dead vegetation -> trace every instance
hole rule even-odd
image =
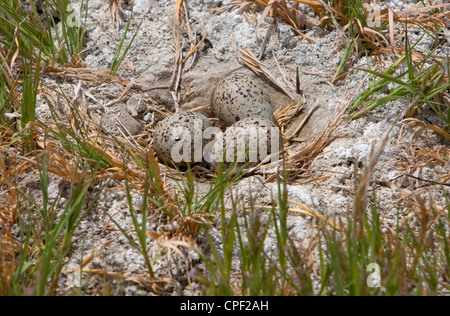
[[[110,245],[112,240],[100,246],[81,263],[79,269],[84,273],[132,282],[158,294],[171,294],[163,291],[164,285],[173,283],[173,275],[156,275],[144,246],[151,239],[160,247],[166,249],[166,256],[178,255],[186,257],[182,249],[198,249],[195,238],[203,228],[220,222],[220,200],[228,189],[244,175],[235,176],[231,173],[218,174],[201,167],[182,171],[160,164],[153,153],[150,142],[143,138],[134,139],[124,133],[121,138],[109,135],[94,123],[87,107],[79,101],[77,90],[70,96],[38,82],[36,91],[52,110],[52,119],[44,122],[32,120],[20,129],[18,119],[23,113],[21,109],[24,99],[28,97],[25,93],[23,70],[27,57],[20,54],[21,44],[17,35],[11,39],[17,44],[13,49],[2,44],[0,59],[2,66],[2,87],[11,104],[2,115],[0,135],[0,272],[0,293],[4,295],[14,294],[11,285],[19,268],[38,274],[38,270],[30,271],[23,266],[31,257],[22,258],[19,252],[25,248],[11,233],[20,224],[20,201],[27,198],[17,180],[31,169],[50,174],[87,190],[95,184],[111,180],[125,182],[126,190],[141,192],[145,197],[144,218],[158,217],[173,224],[169,230],[159,233],[147,231],[145,224],[134,222],[134,229],[108,228],[126,234],[131,242],[145,257],[147,270],[136,273],[117,272],[88,268],[89,263]],[[258,75],[266,78],[287,95],[293,101],[274,112],[277,122],[284,132],[301,112],[306,117],[289,135],[285,135],[283,152],[275,163],[263,163],[249,170],[249,174],[263,174],[267,182],[280,182],[280,174],[285,171],[286,185],[326,179],[311,179],[308,170],[315,158],[337,137],[348,137],[337,132],[345,121],[348,104],[341,104],[323,131],[300,142],[296,137],[315,109],[303,95],[298,76],[293,80],[280,69],[271,69],[261,60],[271,36],[277,32],[277,23],[287,23],[297,35],[313,42],[304,30],[313,27],[335,27],[348,38],[348,53],[330,82],[334,83],[343,78],[342,71],[346,63],[367,53],[377,55],[380,65],[384,63],[383,54],[406,55],[407,48],[398,39],[406,33],[400,24],[417,26],[431,32],[446,27],[449,19],[448,4],[411,8],[395,13],[391,10],[371,11],[361,4],[350,9],[346,1],[284,0],[231,0],[227,6],[217,11],[238,10],[259,29],[271,17],[266,38],[257,40],[262,49],[257,57],[249,48],[240,48],[239,43],[235,43],[235,53],[238,61]],[[399,177],[408,177],[422,185],[402,191],[400,200],[413,210],[402,220],[402,227],[407,228],[409,222],[415,216],[422,224],[417,236],[422,251],[425,243],[431,248],[431,238],[448,240],[447,232],[439,233],[434,225],[442,223],[448,228],[448,207],[423,199],[420,194],[434,188],[449,186],[450,172],[437,179],[426,179],[416,175],[416,171],[424,166],[437,166],[448,171],[450,155],[449,147],[433,148],[414,142],[425,130],[433,132],[432,137],[450,138],[445,128],[414,118],[403,121],[416,131],[409,146],[395,158],[398,163]],[[180,110],[182,75],[191,69],[201,54],[197,53],[209,34],[198,34],[192,27],[188,9],[183,0],[176,0],[173,15],[169,19],[173,38],[174,62],[169,89],[174,102],[173,113]],[[49,60],[35,60],[34,54],[31,58],[35,72],[38,67],[41,76],[97,84],[104,83],[120,85],[123,92],[116,102],[142,86],[138,83],[113,75],[102,70],[83,68],[80,63],[59,63]],[[371,176],[383,150],[381,146],[373,151],[367,167],[361,177],[353,208],[354,229],[350,239],[354,241],[364,235],[364,229],[373,218],[367,216]],[[330,229],[338,231],[337,235],[344,246],[348,236],[341,235],[347,228],[344,224],[326,217],[310,207],[294,201],[288,201],[296,205],[285,210],[317,219],[325,226],[322,232],[325,236]],[[407,246],[402,258],[412,274],[420,264],[421,254],[416,253],[414,246]],[[109,6],[112,24],[119,26],[123,12],[121,0],[111,0]],[[318,263],[308,257],[322,237],[318,237],[303,254],[307,257],[305,271],[317,275]],[[39,252],[41,239],[33,232],[34,239],[25,249],[38,261],[44,258],[44,253]],[[211,191],[205,200],[198,196],[193,185],[196,181],[211,184]],[[389,240],[394,242],[386,246],[394,252],[399,248],[393,229],[382,235],[375,241]],[[247,208],[283,211],[283,205],[251,205]],[[167,178],[180,180],[182,189],[168,184]],[[304,6],[308,6],[316,15],[314,20],[305,15]],[[55,239],[55,247],[65,250],[65,239]],[[368,26],[371,19],[378,19],[382,24],[377,28]],[[295,289],[286,287],[282,293],[298,294]],[[50,290],[41,294],[56,294],[55,281]],[[99,287],[90,294],[104,293]],[[424,56],[412,51],[412,56],[419,58]],[[448,91],[443,91],[441,97],[448,98]],[[195,281],[188,275],[189,286]],[[309,104],[309,113],[302,112]],[[240,294],[249,294],[244,291],[234,290]],[[442,287],[448,286],[445,282],[439,281]],[[443,61],[440,56],[433,60]]]

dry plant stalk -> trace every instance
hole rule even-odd
[[[339,125],[342,120],[347,108],[346,106],[341,106],[322,132],[316,134],[304,142],[297,145],[292,145],[283,152],[284,158],[285,168],[290,177],[291,182],[295,179],[305,170],[310,166],[316,156],[322,152],[324,148],[328,146],[331,142],[337,138],[334,134]],[[255,167],[248,170],[250,172],[254,172],[265,175],[270,174],[266,181],[271,182],[276,180],[277,174],[283,167],[283,158],[274,162],[267,163],[268,158]],[[286,144],[290,142],[290,138],[286,140]]]
[[[41,73],[53,76],[57,76],[80,80],[97,84],[101,82],[115,81],[122,85],[126,87],[133,84],[137,87],[141,87],[140,85],[129,80],[125,79],[105,73],[101,70],[86,68],[63,68],[49,63],[45,63],[47,64],[41,65]]]
[[[294,90],[294,88],[290,89],[281,83],[269,70],[259,59],[258,57],[253,54],[249,48],[243,50],[239,48],[236,54],[237,58],[245,65],[258,75],[263,75],[282,90],[290,99],[296,102],[298,98],[291,92],[288,90]]]
[[[378,144],[378,145],[373,142],[370,155],[366,167],[362,176],[360,179],[357,192],[354,200],[353,215],[353,225],[352,233],[354,238],[359,238],[363,233],[363,225],[360,224],[363,222],[363,215],[366,211],[367,205],[367,196],[369,189],[372,175],[379,160],[384,151],[386,145],[389,138],[390,133],[392,129],[397,123],[391,125],[388,129],[384,131]],[[355,168],[357,168],[357,164],[354,164]],[[355,170],[355,174],[358,172]]]
[[[197,42],[196,36],[191,27],[188,11],[186,5],[184,4],[184,0],[176,0],[175,7],[175,17],[169,17],[169,22],[173,35],[173,41],[175,52],[175,57],[174,68],[170,82],[170,89],[174,101],[176,113],[181,109],[178,103],[179,95],[179,91],[182,74],[184,69],[188,70],[192,67],[196,57],[197,51],[206,38],[207,33],[204,34],[201,40]],[[188,46],[184,39],[185,34],[188,39]],[[185,57],[183,57],[183,52],[186,52]]]
[[[147,274],[143,273],[137,273],[136,271],[128,270],[117,272],[98,269],[92,269],[86,268],[82,270],[82,272],[90,275],[93,274],[99,275],[108,276],[114,279],[120,279],[124,281],[129,281],[148,289],[159,295],[166,295],[170,293],[165,293],[160,290],[166,284],[171,284],[174,282],[169,278],[160,277],[156,279],[150,279]]]
[[[296,34],[301,36],[313,42],[315,41],[301,31],[301,30],[305,24],[315,25],[314,23],[310,22],[302,12],[296,8],[291,8],[286,1],[268,0],[256,0],[256,2],[265,7],[265,8],[260,18],[259,18],[256,30],[258,30],[258,27],[269,13],[272,18],[275,14],[281,17],[292,29]]]
[[[404,144],[404,149],[394,157],[397,162],[400,174],[396,177],[407,176],[424,183],[428,185],[439,185],[450,186],[450,148],[446,147],[436,148],[430,148],[417,142],[418,136],[424,132],[425,126],[431,125],[415,120],[417,119],[407,119],[402,122],[414,122],[414,124],[409,126],[409,128],[418,127],[422,127],[412,135],[411,139],[408,143]],[[435,170],[437,166],[441,166],[443,171],[439,180],[421,178],[417,173],[421,168],[433,166]],[[430,137],[435,137],[434,135]]]
[[[20,251],[20,245],[12,238],[11,233],[11,228],[2,227],[5,225],[1,225],[0,227],[2,231],[0,235],[0,293],[3,295],[8,295],[8,286],[17,269],[17,256]]]
[[[251,16],[255,14],[251,11],[259,6],[265,9],[264,10],[257,23],[257,31],[259,26],[268,15],[271,17],[279,17],[285,21],[292,29],[296,34],[314,42],[314,40],[302,32],[303,27],[306,25],[310,25],[314,26],[319,25],[323,22],[321,21],[317,24],[310,21],[298,8],[298,4],[305,4],[310,6],[318,15],[324,7],[320,2],[315,0],[296,0],[292,1],[280,0],[233,0],[226,6],[216,11],[221,12],[236,9],[240,12],[244,13],[247,17],[247,12],[250,12]]]
[[[85,268],[88,264],[92,262],[95,257],[97,256],[104,250],[113,242],[117,240],[119,238],[114,238],[104,244],[97,249],[86,258],[85,258],[81,264],[74,269],[72,270],[67,271],[67,273],[72,273],[80,271],[80,270]]]
[[[9,99],[13,102],[15,110],[16,109],[20,109],[21,105],[19,101],[19,94],[17,90],[16,84],[17,80],[13,79],[13,74],[12,70],[14,65],[14,59],[12,60],[10,66],[7,62],[7,58],[3,53],[1,49],[0,51],[0,64],[2,64],[1,70],[6,80],[7,85],[12,88],[11,89],[11,96]],[[6,49],[5,51],[5,52],[7,56]],[[16,53],[19,51],[18,49]]]
[[[300,209],[294,208],[289,208],[287,209],[289,212],[311,217],[316,218],[326,224],[333,228],[338,230],[342,230],[342,227],[338,224],[335,223],[318,212],[313,210],[307,206],[294,201],[289,200],[288,202],[294,204],[299,207],[300,207]],[[253,205],[255,206],[247,206],[242,209],[246,210],[253,209],[258,209],[258,208],[267,210],[278,209],[280,208],[273,206]]]
[[[12,236],[12,228],[14,224],[16,224],[19,218],[18,209],[17,192],[15,186],[10,178],[15,172],[15,170],[9,170],[9,166],[13,166],[11,162],[8,167],[5,164],[5,157],[1,148],[0,149],[0,295],[8,295],[8,290],[11,279],[17,268],[17,254],[20,252],[21,246]]]
[[[181,78],[182,69],[182,65],[183,55],[182,57],[184,43],[183,36],[183,28],[185,23],[184,18],[182,14],[184,7],[184,0],[177,0],[175,10],[175,18],[168,21],[172,29],[173,36],[173,40],[175,51],[175,59],[174,68],[172,76],[170,83],[170,87],[172,91],[178,91]],[[176,110],[178,111],[178,104],[177,100],[174,100],[177,108]]]
[[[208,33],[206,31],[205,33],[200,41],[194,45],[194,47],[187,53],[182,62],[183,63],[185,63],[197,50],[204,41],[206,38]],[[193,60],[196,58],[194,57],[191,59]]]
[[[16,169],[9,170],[12,165],[11,161],[8,166],[5,165],[6,159],[1,148],[0,149],[0,218],[1,224],[14,224],[18,219],[18,212],[17,191],[11,177],[15,175]]]
[[[404,122],[411,123],[408,128],[415,128],[420,127],[420,129],[414,134],[413,138],[417,138],[421,133],[427,129],[431,130],[445,138],[446,140],[450,140],[450,134],[441,128],[437,126],[432,124],[428,124],[424,122],[414,118],[409,118],[402,121]]]
[[[283,127],[287,125],[299,112],[303,107],[303,105],[299,100],[296,105],[290,104],[284,107],[280,107],[274,112],[274,116],[280,127]]]
[[[338,224],[327,218],[318,212],[313,210],[307,206],[291,200],[287,201],[298,206],[306,213],[305,215],[318,218],[318,219],[327,224],[331,227],[340,231],[342,230],[342,227]],[[293,209],[288,209],[289,211],[298,213],[298,211]]]
[[[287,141],[289,141],[295,137],[298,133],[304,126],[305,124],[310,118],[315,111],[319,106],[316,102],[310,109],[298,126],[296,126],[294,130],[289,134],[291,135],[287,135]],[[285,142],[286,144],[286,141]]]
[[[118,29],[120,27],[121,23],[121,14],[125,16],[125,13],[122,8],[122,4],[123,0],[109,0],[109,2],[108,6],[105,10],[105,12],[108,10],[113,23],[113,25],[117,25]]]
[[[289,150],[286,156],[286,168],[292,172],[295,178],[298,174],[297,169],[307,169],[317,155],[321,153],[325,147],[327,147],[336,137],[334,134],[342,119],[346,110],[346,106],[341,106],[322,132],[318,133],[306,141]]]
[[[197,44],[197,39],[190,25],[189,16],[186,5],[184,4],[184,0],[176,0],[175,5],[175,17],[169,16],[169,24],[172,30],[173,38],[173,43],[175,51],[175,61],[169,88],[175,105],[175,112],[180,112],[180,106],[178,102],[180,97],[179,93],[181,78],[183,71],[183,65],[185,65],[185,69],[191,68],[195,59],[197,50],[206,38],[207,34],[204,34],[202,39]],[[187,35],[190,48],[183,59],[183,52],[185,52],[187,46],[183,35]]]
[[[381,10],[377,13],[380,17],[380,21],[386,21],[393,20],[394,22],[405,23],[409,25],[417,25],[425,28],[435,33],[436,28],[446,28],[450,20],[450,11],[445,9],[450,8],[450,4],[446,4],[433,5],[427,6],[423,6],[422,4],[418,4],[415,6],[401,11],[395,12],[391,18],[389,15],[390,9],[385,9]],[[443,9],[443,11],[437,10],[432,14],[429,13],[436,9]]]

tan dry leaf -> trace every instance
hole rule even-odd
[[[243,50],[238,48],[237,56],[240,61],[254,72],[259,75],[263,74],[264,76],[280,88],[291,100],[296,101],[299,99],[295,97],[294,94],[289,91],[287,87],[277,80],[276,78],[262,62],[253,54],[249,48]]]
[[[415,118],[408,118],[402,121],[403,122],[412,122],[412,123],[409,128],[413,128],[420,127],[422,128],[418,131],[421,132],[425,129],[433,130],[435,132],[442,136],[447,140],[450,140],[450,134],[441,128],[435,125],[425,123]],[[419,136],[419,133],[416,132],[415,137]]]

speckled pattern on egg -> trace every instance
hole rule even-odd
[[[191,141],[191,148],[190,161],[194,163],[194,137],[201,137],[202,145],[203,147],[206,141],[203,140],[202,135],[196,135],[197,131],[195,131],[195,122],[201,126],[201,132],[205,131],[206,128],[211,127],[210,121],[203,115],[193,112],[178,112],[166,118],[159,122],[154,133],[154,148],[159,158],[164,161],[173,161],[172,152],[173,146],[178,143],[179,146],[184,146],[189,140]],[[182,161],[177,163],[180,167],[187,164]],[[187,136],[189,133],[190,139]]]
[[[273,121],[273,110],[268,93],[257,79],[251,76],[237,73],[231,75],[223,80],[217,87],[214,93],[213,102],[213,108],[222,124],[226,126],[230,126],[243,119],[256,116],[264,118]]]
[[[250,161],[249,167],[253,166],[265,159],[268,155],[272,154],[272,149],[276,152],[282,149],[281,138],[281,133],[278,127],[271,121],[264,118],[256,117],[251,117],[241,120],[230,127],[223,133],[216,137],[216,141],[212,149],[212,156],[214,160],[212,164],[214,168],[217,168],[220,162],[224,159],[223,153],[226,155],[224,164],[227,165],[232,162],[237,158],[241,157],[238,166],[241,166],[251,158],[251,151],[256,148],[257,152],[254,157],[256,160]],[[278,134],[274,134],[275,141],[278,141],[277,148],[272,148],[271,144],[273,130]],[[264,140],[259,138],[262,135],[266,135],[266,147],[261,147]],[[267,130],[267,134],[259,134],[259,129]],[[245,157],[242,156],[248,151]],[[241,149],[244,151],[237,152]]]

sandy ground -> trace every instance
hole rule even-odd
[[[142,85],[143,89],[132,89],[118,103],[108,104],[123,93],[124,87],[114,83],[105,83],[97,86],[82,81],[81,88],[95,98],[85,97],[92,119],[96,120],[112,133],[121,136],[119,120],[134,138],[142,137],[150,141],[153,128],[163,116],[158,112],[174,112],[176,104],[168,88],[174,70],[175,56],[173,30],[174,1],[162,0],[139,0],[124,2],[120,26],[114,25],[104,0],[90,0],[87,22],[93,25],[87,28],[87,49],[84,54],[85,67],[98,69],[109,67],[126,25],[125,18],[133,9],[133,18],[127,40],[131,39],[139,24],[142,23],[138,34],[117,75]],[[426,192],[437,203],[443,203],[443,189],[403,175],[408,167],[408,161],[401,161],[399,157],[411,148],[422,146],[435,149],[448,147],[449,143],[427,131],[414,140],[406,124],[399,122],[404,110],[406,101],[395,101],[353,121],[343,119],[334,135],[338,137],[318,155],[309,167],[310,171],[288,185],[289,199],[309,206],[325,216],[346,215],[352,207],[355,178],[355,162],[362,171],[366,166],[373,145],[378,144],[384,132],[392,128],[386,146],[372,177],[380,209],[387,225],[398,212],[408,214],[408,209],[401,203],[401,197],[412,192]],[[338,110],[349,103],[368,83],[363,83],[366,73],[356,70],[334,84],[330,83],[342,56],[346,41],[339,31],[305,25],[304,32],[312,41],[297,35],[280,19],[277,33],[271,38],[261,60],[278,79],[287,78],[286,87],[294,95],[295,74],[298,67],[305,100],[303,108],[287,127],[287,131],[294,129],[313,106],[319,105],[297,137],[306,140],[321,132]],[[145,275],[145,264],[141,255],[134,249],[120,232],[106,229],[114,227],[107,214],[113,216],[124,229],[132,227],[123,183],[110,181],[92,211],[88,214],[74,238],[74,247],[60,282],[60,294],[70,293],[83,283],[87,292],[114,279],[114,273],[128,275],[117,288],[118,293],[129,295],[150,294],[141,281]],[[211,10],[225,6],[228,1],[204,0],[186,0],[193,35],[199,40],[206,33],[206,39],[197,51],[196,56],[183,71],[177,103],[183,110],[210,104],[212,91],[219,80],[234,70],[251,74],[250,70],[239,63],[234,50],[248,48],[257,55],[262,50],[256,34],[263,40],[274,20],[267,17],[259,27],[246,19],[244,15],[235,11],[215,13]],[[191,270],[203,271],[198,255],[194,252],[181,247],[179,252],[163,256],[153,264],[155,273],[176,279],[176,283],[165,287],[167,293],[190,295],[200,294],[200,288],[195,284],[188,285],[187,275]],[[235,190],[245,201],[252,190],[256,204],[270,204],[277,193],[277,184],[266,181],[265,177],[259,175],[245,178]],[[428,160],[416,168],[411,166],[407,172],[418,177],[438,182],[450,172],[450,166]],[[291,214],[288,221],[291,236],[300,243],[307,241],[314,228],[314,218]],[[268,80],[264,80],[275,109],[295,102]],[[95,257],[87,268],[108,271],[111,274],[83,274],[81,279],[77,270],[82,259],[95,252]],[[157,233],[170,232],[171,226],[157,218],[149,221],[149,230]],[[149,241],[149,250],[152,257],[167,253],[167,249],[154,241]],[[57,197],[64,185],[60,179],[53,177],[51,187]],[[352,67],[366,66],[368,60],[374,65],[374,56],[353,61]],[[73,91],[79,82],[75,80],[58,81],[69,91]],[[47,105],[43,101],[38,108],[39,118],[49,117]],[[38,190],[30,176],[27,186],[29,191]],[[312,10],[306,8],[304,12],[309,19],[316,20]],[[138,207],[143,199],[136,193],[133,201]],[[422,114],[430,120],[435,120],[432,112],[426,111]],[[395,9],[403,9],[403,3],[393,1]],[[199,183],[199,192],[206,192],[207,186]],[[210,117],[214,116],[207,107],[202,113]],[[78,11],[81,1],[73,0],[74,6]],[[394,59],[385,53],[386,65]],[[195,241],[200,248],[205,239],[199,238]],[[47,83],[55,82],[54,78],[45,78]],[[432,44],[424,40],[423,49]],[[435,54],[445,55],[444,48]],[[321,180],[305,182],[327,176]]]

